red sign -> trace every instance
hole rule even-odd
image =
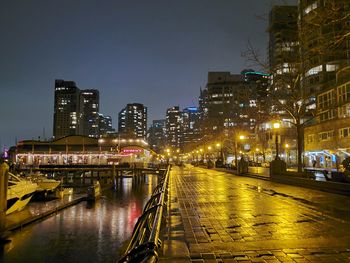
[[[123,148],[122,153],[127,153],[125,154],[132,153],[140,153],[144,150],[138,149],[124,149]]]

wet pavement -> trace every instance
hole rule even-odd
[[[350,197],[276,183],[268,181],[234,175],[223,172],[188,166],[185,168],[173,167],[170,176],[170,209],[165,237],[161,262],[350,262]]]

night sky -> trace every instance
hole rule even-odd
[[[248,39],[263,52],[267,50],[268,37],[266,33],[267,21],[255,17],[267,15],[273,3],[296,3],[296,1],[242,0],[137,0],[114,1],[66,0],[35,0],[29,1],[5,0],[0,2],[0,145],[12,146],[18,140],[43,137],[43,128],[47,137],[52,136],[54,92],[54,79],[74,80],[80,89],[94,88],[100,90],[100,112],[112,116],[113,126],[117,128],[117,113],[128,103],[138,102],[147,105],[149,114],[148,123],[155,119],[164,118],[166,109],[177,104],[182,108],[197,105],[200,86],[205,87],[208,71],[227,71],[238,73],[249,66],[240,55],[245,49]]]

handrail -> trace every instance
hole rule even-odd
[[[151,197],[145,206],[143,213],[138,219],[133,231],[133,233],[127,249],[122,257],[118,262],[120,263],[131,262],[157,262],[158,256],[157,251],[161,244],[161,240],[159,239],[163,215],[164,209],[166,207],[165,200],[167,193],[169,178],[170,166],[167,167],[159,183],[154,189]]]

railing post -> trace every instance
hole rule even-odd
[[[0,233],[2,233],[5,229],[5,219],[7,208],[7,197],[8,183],[8,179],[9,175],[8,174],[9,170],[9,166],[4,162],[0,164]]]
[[[113,187],[115,190],[116,186],[116,168],[114,163],[113,162],[112,169],[112,179]]]

